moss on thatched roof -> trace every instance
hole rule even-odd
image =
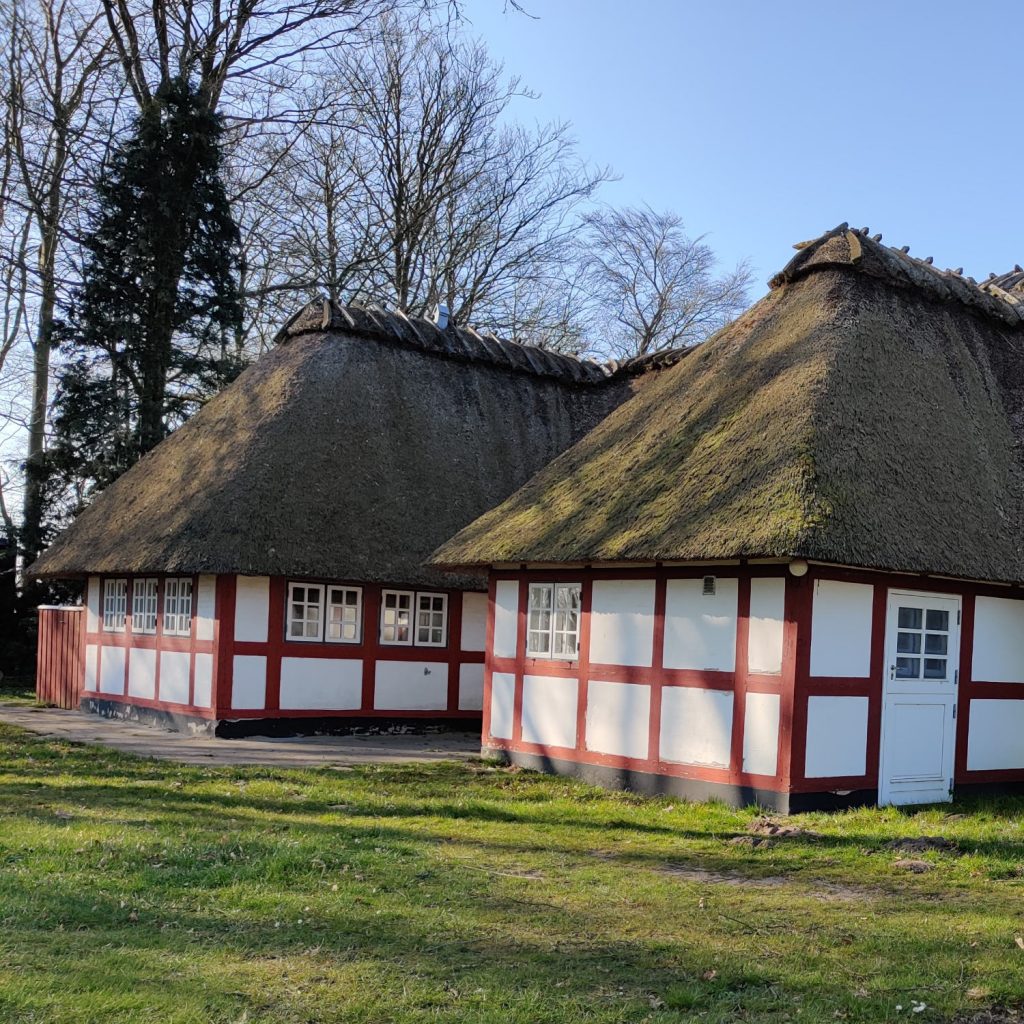
[[[646,369],[670,364],[678,355],[609,366],[506,343],[462,329],[439,330],[434,324],[377,309],[341,308],[318,302],[299,312],[279,335],[277,346],[98,497],[34,564],[33,573],[48,577],[123,572],[193,572],[297,575],[433,586],[480,585],[479,577],[459,578],[423,564],[437,544],[502,500],[628,397]]]
[[[843,225],[800,249],[762,301],[622,406],[503,503],[469,526],[435,553],[437,565],[480,565],[510,562],[696,560],[747,557],[803,557],[866,567],[1015,582],[1024,580],[1021,443],[1024,437],[1024,309],[1010,275],[979,284],[955,271],[943,271]]]

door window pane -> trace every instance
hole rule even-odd
[[[917,633],[913,633],[899,632],[897,642],[897,652],[901,654],[919,654],[921,651],[921,634]]]
[[[925,653],[935,655],[947,655],[948,636],[945,634],[926,634],[925,639]]]
[[[920,658],[898,657],[896,665],[896,678],[903,679],[916,679],[920,678]]]
[[[922,609],[918,608],[900,607],[898,610],[898,625],[900,629],[920,630],[922,627],[922,620],[923,614]]]
[[[926,615],[926,629],[933,630],[948,631],[949,627],[949,614],[948,610],[928,609]]]
[[[947,678],[947,660],[943,658],[926,658],[924,661],[924,678],[929,679],[943,679]]]

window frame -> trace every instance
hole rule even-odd
[[[160,614],[160,603],[159,599],[160,581],[158,577],[137,577],[132,579],[131,634],[150,635],[156,635]],[[149,628],[145,625],[139,625],[139,621],[151,618],[153,627]],[[143,611],[137,611],[141,599]]]
[[[380,608],[378,628],[378,643],[383,646],[390,646],[409,647],[414,646],[416,611],[416,591],[387,588],[382,588],[380,599]],[[386,626],[384,619],[387,608],[387,598],[392,595],[398,598],[405,597],[409,598],[409,604],[408,639],[385,639],[384,634]],[[393,627],[397,630],[399,624],[397,619]],[[400,607],[396,603],[396,611],[401,611]]]
[[[582,599],[583,583],[578,581],[552,581],[531,581],[528,586],[526,625],[526,657],[534,659],[574,662],[579,660],[582,622]],[[560,591],[572,591],[576,590],[576,628],[573,632],[557,628],[558,618],[558,595]],[[546,608],[535,609],[541,612],[548,612],[548,621],[546,628],[533,628],[534,592],[544,590],[549,596],[549,602]],[[570,653],[555,653],[555,639],[557,635],[564,637],[575,636],[575,650]],[[543,651],[531,649],[531,640],[534,635],[542,635],[547,637],[547,649]]]
[[[363,588],[341,583],[329,583],[324,586],[323,642],[334,644],[353,644],[358,645],[362,643],[363,618]],[[355,637],[351,639],[330,637],[331,611],[334,607],[352,607],[345,604],[339,604],[331,600],[331,591],[337,591],[350,592],[356,595]],[[340,623],[343,633],[344,619]]]
[[[109,577],[104,579],[102,615],[102,632],[124,633],[126,629],[128,610],[128,577]],[[121,592],[119,596],[114,590],[119,584]],[[119,618],[119,625],[109,623],[116,623]]]
[[[425,591],[415,593],[414,611],[413,644],[419,647],[444,648],[448,646],[449,603],[447,594],[443,592]],[[437,642],[431,640],[421,641],[419,637],[419,632],[422,627],[429,633],[438,628],[431,623],[424,627],[420,626],[419,617],[421,613],[420,602],[424,597],[431,601],[437,598],[441,598],[442,606],[440,612],[442,617],[440,626],[441,640]],[[431,607],[427,609],[427,614],[433,616],[436,610]]]
[[[326,585],[322,583],[312,583],[297,581],[289,581],[286,596],[285,631],[285,640],[289,642],[306,643],[315,643],[322,642],[325,634],[326,610]],[[296,636],[292,634],[292,622],[301,621],[304,625],[310,621],[305,615],[300,621],[293,617],[293,607],[295,603],[302,603],[305,613],[312,605],[308,600],[308,593],[312,590],[318,592],[319,596],[318,606],[320,613],[318,622],[319,626],[317,636]],[[296,602],[293,596],[295,588],[301,588],[305,591],[307,596],[300,602]]]
[[[168,636],[191,637],[194,618],[195,587],[193,577],[189,576],[170,576],[163,579],[163,605],[161,619],[162,635]],[[187,627],[182,629],[179,624],[184,613],[181,609],[183,600],[182,585],[188,583],[188,595]],[[169,603],[173,603],[173,611],[169,611]],[[174,594],[170,593],[172,583],[174,587]],[[168,626],[169,619],[173,622],[172,627]]]
[[[392,647],[418,647],[432,649],[445,649],[449,647],[450,602],[448,593],[441,591],[420,591],[392,588],[382,588],[381,592],[378,628],[378,642],[381,646]],[[394,639],[390,640],[384,638],[386,604],[388,595],[409,598],[409,638],[405,640]],[[442,621],[441,626],[442,638],[440,642],[418,640],[420,604],[420,598],[434,599],[439,597],[442,601]],[[431,625],[423,628],[431,630],[437,628]],[[429,614],[433,614],[433,609],[428,609]]]

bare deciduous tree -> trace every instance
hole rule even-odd
[[[744,262],[721,276],[714,275],[718,259],[703,237],[689,238],[680,219],[674,212],[657,213],[648,208],[596,211],[585,218],[583,264],[596,330],[609,351],[620,356],[641,355],[667,348],[687,346],[701,341],[740,313],[747,305],[752,272]]]

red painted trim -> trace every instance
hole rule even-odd
[[[215,688],[212,704],[219,717],[223,717],[231,705],[233,678],[233,653],[236,618],[237,594],[237,575],[224,575],[217,578],[217,599],[216,604],[218,616],[216,659],[214,680]]]

